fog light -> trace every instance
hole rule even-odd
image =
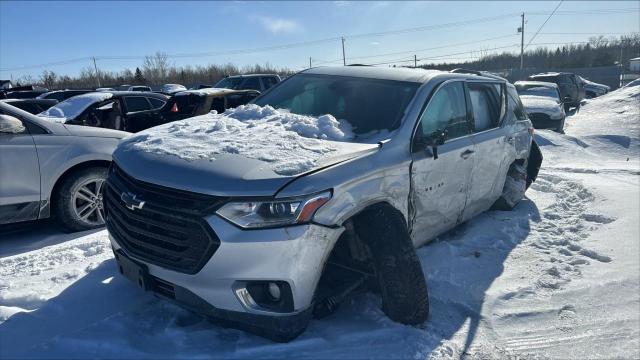
[[[273,282],[269,282],[268,285],[268,293],[272,300],[275,301],[279,301],[281,297],[281,292],[280,288],[277,284]]]

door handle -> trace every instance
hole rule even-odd
[[[474,152],[473,150],[466,150],[460,154],[460,157],[464,159],[468,159]]]

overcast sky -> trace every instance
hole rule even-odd
[[[310,56],[314,65],[340,65],[342,54],[340,39],[330,39],[345,36],[347,63],[377,63],[412,59],[414,53],[426,62],[438,62],[471,59],[480,55],[505,50],[519,52],[520,38],[516,31],[520,24],[519,12],[526,12],[525,45],[559,3],[555,1],[525,2],[353,2],[345,1],[309,2],[173,2],[169,1],[105,2],[12,2],[0,1],[0,79],[15,78],[28,74],[39,76],[45,68],[60,74],[77,75],[82,68],[93,64],[86,57],[96,56],[99,69],[113,71],[142,66],[142,57],[160,50],[170,55],[204,53],[208,56],[171,57],[170,62],[175,65],[221,63],[244,65],[267,62],[273,65],[297,69],[308,66]],[[585,41],[599,33],[609,36],[640,31],[640,1],[603,1],[571,2],[565,1],[532,42],[531,49],[538,44]],[[212,53],[243,49],[252,49],[306,42],[324,40],[316,43],[252,53],[216,55]],[[392,31],[425,26],[433,27],[414,31],[362,36],[357,35]],[[433,28],[434,25],[457,23],[504,15],[498,18]],[[132,57],[128,59],[110,59],[106,57]],[[609,9],[637,9],[624,12]],[[50,64],[26,69],[19,67]]]

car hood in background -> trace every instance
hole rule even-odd
[[[335,142],[337,150],[332,152],[325,158],[320,159],[314,167],[302,173],[288,176],[280,175],[274,172],[266,161],[248,158],[239,154],[217,154],[215,160],[203,159],[187,161],[176,156],[161,155],[147,152],[128,149],[119,146],[113,154],[114,161],[127,174],[139,180],[176,189],[218,196],[273,196],[284,186],[291,181],[308,173],[357,157],[376,151],[380,147],[376,144],[367,144]]]
[[[549,97],[541,96],[523,95],[519,97],[526,109],[527,113],[542,113],[547,114],[551,116],[561,116],[563,109],[562,104],[553,99]]]
[[[131,134],[130,133],[122,131],[115,130],[102,128],[77,125],[71,125],[67,124],[63,126],[68,130],[70,134],[75,136],[92,137],[115,138],[121,139]]]

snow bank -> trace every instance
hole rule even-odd
[[[113,94],[106,92],[95,92],[75,96],[55,105],[47,110],[37,115],[53,121],[64,123],[67,119],[71,119],[77,116],[94,103],[106,100],[112,97]]]
[[[610,138],[614,135],[620,137],[624,137],[622,145],[629,148],[629,143],[637,143],[640,139],[640,86],[634,86],[631,83],[624,87],[597,98],[593,99],[579,109],[577,114],[571,117],[567,127],[571,134],[577,136],[583,136],[603,138],[605,136]]]
[[[338,146],[334,141],[348,141],[354,138],[350,124],[336,120],[332,115],[324,115],[316,117],[295,114],[268,106],[261,107],[252,103],[228,110],[222,114],[212,113],[159,126],[142,132],[130,138],[122,145],[125,150],[135,150],[162,155],[176,156],[187,161],[191,161],[204,159],[214,161],[219,154],[240,154],[245,157],[264,161],[270,164],[273,171],[281,175],[292,175],[301,173],[314,167],[320,159],[337,150]]]

